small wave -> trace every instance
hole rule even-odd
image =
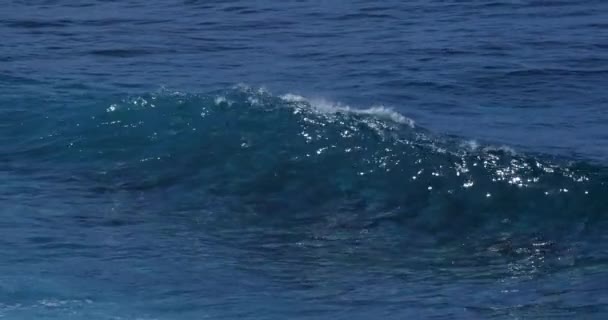
[[[9,27],[16,28],[32,29],[55,28],[59,28],[66,27],[72,24],[74,21],[65,19],[51,20],[46,20],[24,19],[19,20],[9,20],[4,23]]]
[[[43,171],[43,167],[52,167],[53,172],[64,172],[79,184],[86,180],[94,192],[172,190],[171,194],[197,194],[216,205],[227,199],[231,209],[258,213],[284,211],[286,219],[291,213],[315,215],[320,212],[348,210],[354,206],[352,215],[369,217],[365,224],[375,225],[377,217],[422,231],[455,235],[450,230],[458,223],[459,232],[472,232],[478,227],[488,228],[506,219],[522,230],[541,228],[555,233],[581,223],[596,230],[590,223],[604,221],[600,214],[608,210],[604,197],[608,175],[604,167],[541,155],[516,152],[508,146],[497,146],[434,134],[414,125],[414,121],[384,106],[359,109],[322,99],[312,99],[294,94],[274,95],[266,90],[241,86],[233,89],[205,95],[166,90],[119,100],[113,99],[82,108],[81,115],[44,140],[38,147],[10,155],[4,160],[8,163],[27,163],[29,170]]]
[[[117,49],[102,49],[92,50],[88,52],[89,54],[99,56],[118,58],[129,58],[158,53],[158,52],[152,50],[144,49],[121,49],[115,48]]]

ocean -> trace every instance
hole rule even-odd
[[[7,319],[491,319],[606,319],[608,311],[608,3],[603,0],[495,0],[331,1],[61,0],[7,0],[0,7],[0,301],[0,318]]]

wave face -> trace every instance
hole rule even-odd
[[[86,212],[68,214],[80,224],[110,226],[136,225],[173,216],[169,224],[191,223],[187,228],[234,249],[229,255],[240,262],[241,270],[263,274],[284,285],[332,283],[339,288],[341,269],[365,270],[389,277],[402,277],[421,288],[438,280],[447,291],[451,281],[474,291],[484,290],[479,281],[495,281],[500,290],[525,290],[529,280],[563,276],[564,272],[595,273],[606,261],[607,194],[608,170],[604,166],[535,154],[522,154],[504,146],[492,146],[431,133],[404,116],[381,106],[358,110],[340,104],[288,94],[280,96],[243,86],[206,95],[164,91],[121,99],[109,97],[73,107],[72,116],[20,115],[28,130],[11,132],[13,137],[22,137],[36,128],[42,135],[16,142],[4,141],[7,146],[2,170],[8,179],[17,174],[38,181],[38,199],[64,199],[59,209]],[[157,251],[177,261],[183,258],[173,245],[159,240]],[[470,302],[470,310],[488,316],[508,311],[485,309],[490,301]],[[98,215],[99,205],[114,213]],[[354,299],[360,293],[352,292],[343,294]],[[526,308],[518,314],[531,315]],[[528,295],[541,295],[529,290]]]
[[[415,126],[414,121],[387,108],[354,109],[337,103],[309,99],[291,94],[276,96],[264,91],[242,86],[215,94],[202,95],[163,91],[87,107],[88,114],[58,120],[64,127],[43,138],[44,142],[14,150],[13,163],[27,162],[22,158],[35,156],[39,166],[52,166],[60,174],[66,173],[101,190],[159,190],[175,188],[193,188],[208,197],[237,198],[239,203],[261,213],[281,212],[285,215],[302,212],[317,216],[333,211],[352,211],[373,221],[391,221],[440,234],[444,233],[460,236],[453,228],[466,232],[492,222],[510,221],[506,224],[530,230],[568,232],[570,228],[593,228],[593,224],[603,219],[608,205],[604,199],[608,175],[605,167],[540,155],[520,154],[506,146],[479,145],[475,142],[439,136]]]

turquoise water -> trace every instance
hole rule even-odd
[[[607,93],[607,5],[599,1],[510,2],[440,1],[399,3],[303,1],[296,2],[98,1],[11,1],[0,12],[0,174],[0,232],[0,317],[11,319],[429,319],[603,319],[608,313],[608,204]]]

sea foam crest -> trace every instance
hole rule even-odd
[[[413,128],[415,124],[413,120],[391,109],[384,106],[374,106],[364,109],[353,108],[343,104],[329,101],[325,99],[308,99],[302,96],[290,93],[287,93],[279,97],[283,100],[290,103],[303,104],[307,104],[319,112],[332,114],[341,112],[343,113],[360,114],[373,116],[378,118],[385,119],[401,124],[407,125]]]

